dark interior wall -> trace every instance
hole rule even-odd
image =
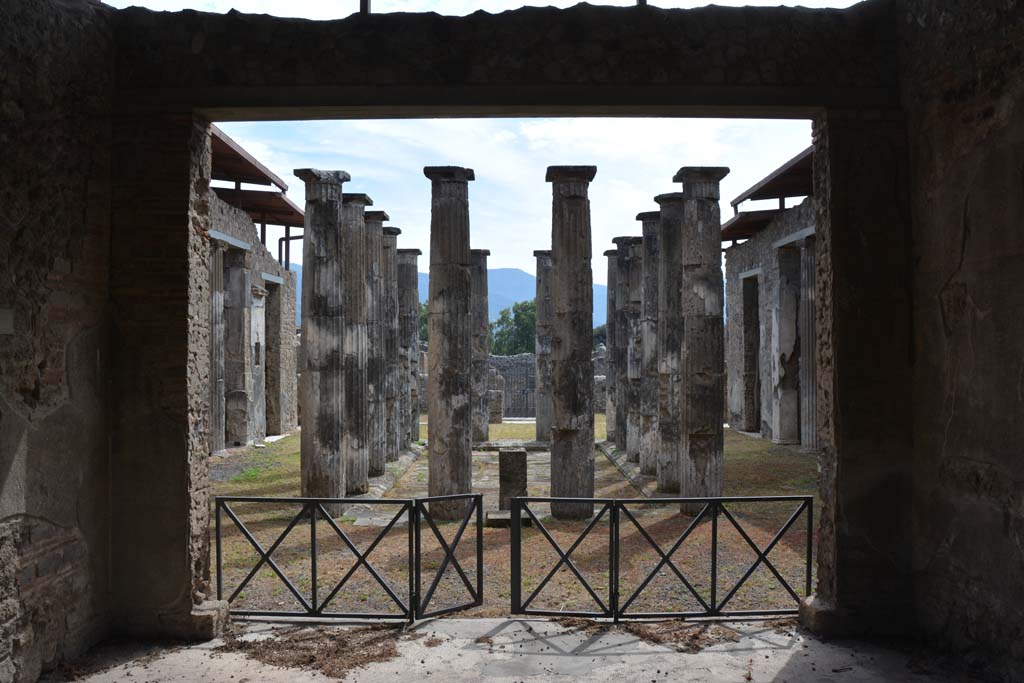
[[[1024,447],[1024,148],[1024,7],[1018,2],[908,0],[905,4],[902,73],[912,167],[914,228],[914,412],[914,493],[915,498],[914,535],[915,606],[922,627],[940,643],[986,656],[993,653],[1016,665],[1016,681],[1024,677]]]
[[[39,671],[80,652],[103,634],[109,622],[108,546],[109,526],[108,411],[108,276],[110,233],[110,111],[112,107],[114,50],[108,10],[95,4],[9,0],[0,5],[0,309],[11,313],[13,329],[0,324],[0,680],[34,680]]]

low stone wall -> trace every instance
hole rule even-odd
[[[490,366],[499,372],[505,380],[505,387],[504,416],[509,417],[536,417],[536,411],[535,395],[536,389],[536,354],[520,354],[513,356],[497,356],[491,355],[489,359]]]

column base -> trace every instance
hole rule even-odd
[[[188,614],[180,614],[162,615],[161,622],[163,635],[171,638],[189,641],[203,641],[212,639],[221,635],[225,626],[230,622],[228,601],[207,600],[199,605],[195,605]]]
[[[812,595],[799,603],[799,620],[802,627],[819,637],[826,639],[842,637],[846,631],[844,620],[837,609],[832,604],[821,599],[817,595]]]

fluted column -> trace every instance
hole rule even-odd
[[[346,463],[346,487],[349,494],[361,494],[368,490],[370,444],[372,440],[368,387],[370,279],[367,272],[367,242],[364,212],[367,206],[372,206],[372,200],[365,194],[344,193],[343,198],[341,230],[343,303],[344,308],[343,325],[344,384],[345,400],[342,427],[342,446]]]
[[[366,270],[370,288],[368,311],[368,329],[369,337],[367,375],[368,415],[370,436],[369,449],[369,476],[379,476],[384,473],[386,457],[386,419],[385,396],[384,310],[383,293],[384,282],[383,245],[383,221],[390,219],[385,211],[366,211],[364,215],[366,230]]]
[[[401,378],[399,360],[399,323],[397,257],[397,237],[402,233],[399,228],[391,226],[383,227],[383,285],[382,289],[384,353],[386,445],[386,462],[396,461],[400,450],[402,423],[399,401]]]
[[[429,492],[432,497],[471,492],[471,408],[470,277],[470,227],[468,203],[468,182],[475,179],[473,170],[459,167],[426,167],[423,173],[432,183],[429,313],[428,394]],[[463,504],[441,503],[431,505],[431,515],[441,519],[459,519],[465,510]]]
[[[546,180],[552,183],[553,196],[552,247],[554,311],[552,357],[552,390],[553,412],[551,463],[551,494],[555,497],[592,497],[594,492],[593,369],[592,357],[593,311],[590,207],[587,188],[597,172],[594,166],[553,166],[548,168]],[[550,506],[554,518],[588,518],[594,513],[591,503],[555,503]]]
[[[606,396],[605,409],[606,431],[606,441],[616,443],[619,425],[617,423],[617,396],[615,354],[615,349],[617,340],[616,309],[618,277],[617,250],[606,250],[603,254],[607,259],[607,298],[606,315],[605,388]]]
[[[683,221],[683,197],[681,193],[669,193],[654,197],[660,208],[658,235],[659,248],[658,285],[658,298],[659,419],[658,423],[659,445],[656,465],[659,492],[679,492],[679,453],[681,446],[681,371],[680,358],[682,342],[682,319],[680,283],[682,277]]]
[[[640,327],[641,347],[641,369],[639,409],[640,413],[640,467],[643,474],[657,476],[657,457],[659,446],[657,427],[658,423],[658,337],[657,333],[658,315],[658,230],[660,219],[660,212],[645,212],[637,215],[637,220],[642,222],[642,256],[641,275],[642,283]],[[657,489],[661,490],[660,480]]]
[[[681,301],[683,320],[682,369],[683,399],[680,465],[680,496],[703,497],[721,496],[723,492],[724,353],[723,288],[721,261],[720,182],[730,169],[718,167],[683,167],[673,179],[683,185],[683,236]]]
[[[536,291],[535,298],[536,322],[535,353],[536,367],[536,391],[535,404],[536,426],[536,440],[546,442],[551,441],[552,411],[551,381],[552,325],[554,316],[552,292],[553,277],[551,251],[547,250],[534,251],[537,263]]]
[[[470,289],[472,365],[471,390],[472,412],[472,442],[486,442],[489,438],[488,374],[489,366],[489,342],[488,285],[487,258],[491,252],[481,249],[473,249],[470,255]]]
[[[627,452],[627,459],[631,462],[639,462],[639,331],[641,285],[640,272],[642,253],[642,237],[624,236],[612,239],[616,246],[616,353],[614,357],[616,390],[616,421],[618,428],[616,436],[616,447]]]
[[[342,353],[343,327],[341,236],[342,185],[351,178],[345,171],[323,171],[312,169],[297,169],[294,174],[305,182],[306,199],[303,244],[303,264],[302,305],[299,398],[303,420],[300,441],[301,492],[303,496],[341,498],[346,494],[346,471],[342,449],[341,423],[344,406]]]
[[[801,446],[807,450],[817,449],[816,416],[816,318],[815,285],[816,274],[815,262],[815,237],[808,237],[801,246],[801,282],[799,319],[800,329],[800,358],[799,377]]]
[[[418,273],[418,257],[423,253],[418,249],[397,249],[397,266],[399,309],[399,355],[401,367],[401,381],[399,393],[401,407],[400,411],[403,416],[401,450],[407,450],[412,442],[419,440],[419,314]]]

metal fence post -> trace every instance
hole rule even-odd
[[[421,502],[417,499],[413,500],[414,522],[414,541],[415,545],[413,554],[414,574],[414,586],[413,595],[415,603],[412,608],[413,616],[413,620],[419,617],[420,611],[421,569],[420,555],[421,551],[420,514],[420,510]]]
[[[719,502],[714,500],[711,504],[712,522],[711,561],[711,567],[710,606],[712,615],[717,615],[718,611],[717,598],[717,568],[718,554],[717,550],[718,540],[718,525],[717,520],[719,509]]]
[[[414,500],[412,503],[407,505],[408,525],[407,533],[408,547],[407,567],[408,571],[407,579],[408,583],[409,598],[406,617],[410,625],[415,622],[417,595],[415,577],[415,564],[416,545],[415,530],[418,526],[418,520],[416,514],[416,505]]]
[[[311,578],[311,602],[316,614],[320,614],[320,607],[318,601],[318,592],[317,585],[318,581],[317,564],[317,555],[318,555],[316,526],[317,518],[317,503],[307,503],[307,507],[309,511],[310,519],[311,564],[310,562]]]
[[[614,500],[611,504],[610,527],[610,555],[611,561],[609,581],[610,589],[609,600],[614,624],[619,622],[619,563],[620,559],[619,502]]]
[[[476,565],[477,563],[477,603],[482,606],[484,598],[484,570],[483,547],[484,542],[483,525],[483,521],[482,494],[477,494],[475,501],[476,508],[477,544]]]
[[[519,497],[513,497],[511,503],[511,511],[510,566],[511,587],[510,610],[512,614],[519,614],[521,609],[521,517],[523,504]]]
[[[221,501],[215,497],[215,533],[216,555],[216,579],[217,601],[223,600],[222,553],[221,524]]]
[[[806,503],[807,521],[806,574],[805,585],[805,597],[809,597],[812,592],[812,579],[813,535],[813,498],[809,498]]]

